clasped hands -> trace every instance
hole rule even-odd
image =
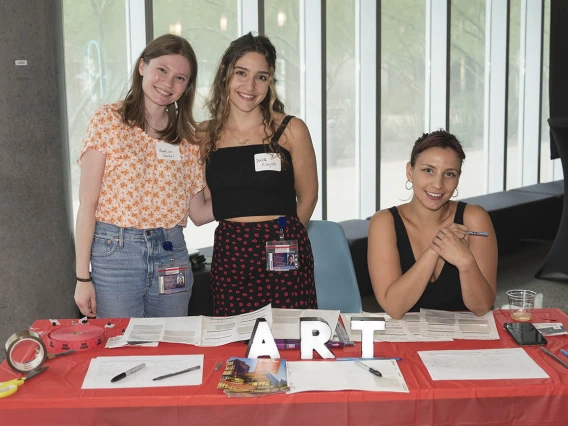
[[[467,233],[468,230],[466,226],[454,223],[449,226],[439,229],[430,244],[430,248],[447,261],[455,266],[459,269],[462,265],[464,266],[473,260],[473,255],[469,247],[469,236]]]

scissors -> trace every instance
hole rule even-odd
[[[11,395],[17,392],[20,386],[24,384],[25,381],[43,372],[49,368],[47,365],[41,368],[31,371],[30,373],[23,377],[0,383],[0,399]]]

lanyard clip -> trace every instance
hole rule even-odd
[[[170,255],[170,261],[173,265],[174,260],[173,251],[173,246],[172,242],[168,241],[165,241],[162,246],[165,252],[166,251],[171,252]]]
[[[286,218],[284,217],[280,217],[277,219],[277,223],[280,227],[280,240],[283,240],[284,238],[284,227],[286,226],[287,222]]]

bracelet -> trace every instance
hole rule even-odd
[[[92,280],[91,276],[88,277],[90,278],[84,279],[86,278],[81,278],[77,276],[76,277],[76,281],[83,282],[91,282]]]

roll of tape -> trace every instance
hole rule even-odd
[[[48,333],[47,338],[48,347],[52,348],[56,351],[77,350],[90,349],[103,344],[105,332],[103,328],[91,325],[80,325],[76,326],[69,326],[58,328]]]
[[[36,332],[29,330],[24,330],[12,334],[8,339],[5,345],[6,359],[10,367],[15,371],[23,374],[41,367],[47,359],[47,350],[45,345],[40,337]]]

